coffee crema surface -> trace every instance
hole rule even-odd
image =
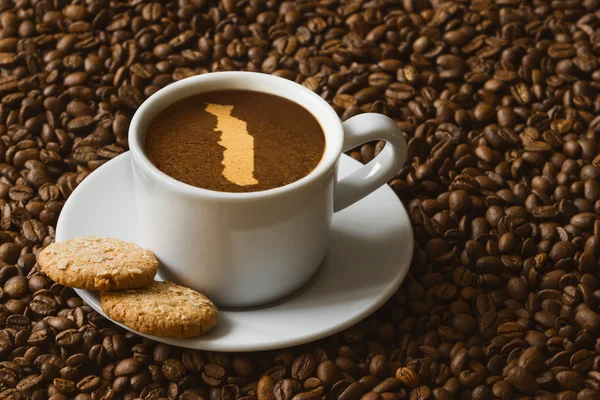
[[[309,174],[321,160],[325,147],[325,137],[322,129],[315,117],[307,110],[294,102],[278,96],[260,92],[237,90],[225,90],[204,93],[185,98],[169,106],[154,118],[148,128],[145,145],[148,158],[158,169],[177,180],[200,188],[224,192],[250,192],[266,190],[284,186],[300,179]]]

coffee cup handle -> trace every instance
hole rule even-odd
[[[380,140],[387,142],[382,151],[370,162],[337,182],[334,201],[334,212],[340,211],[351,205],[366,196],[386,183],[398,173],[405,161],[407,152],[407,144],[401,130],[393,120],[384,115],[373,113],[356,115],[343,123],[344,135],[343,151],[347,151],[369,141]]]

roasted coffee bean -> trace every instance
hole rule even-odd
[[[75,383],[71,381],[66,379],[57,378],[53,380],[53,383],[57,390],[62,393],[67,394],[73,394],[76,390],[77,389]]]
[[[76,327],[74,321],[66,317],[51,316],[46,319],[46,321],[50,326],[51,327],[58,331],[63,331],[69,329],[75,329]]]
[[[575,371],[586,372],[592,368],[593,364],[593,360],[594,354],[589,350],[583,349],[574,353],[570,360],[570,364],[571,368]]]
[[[78,345],[82,338],[81,333],[74,329],[68,329],[58,334],[55,339],[56,344],[62,347],[72,347]]]
[[[209,385],[213,386],[217,386],[221,384],[224,380],[226,375],[225,370],[220,364],[210,363],[205,365],[202,373],[201,374],[202,379]]]
[[[257,383],[256,394],[259,400],[275,400],[274,388],[276,383],[272,377],[268,375],[263,375]]]
[[[392,392],[399,388],[401,386],[402,382],[397,378],[393,377],[389,377],[384,380],[379,384],[372,389],[373,392],[379,393]]]
[[[505,381],[510,384],[522,393],[526,394],[530,394],[535,392],[538,388],[538,384],[536,380],[534,375],[523,368],[519,367],[512,367],[508,372]]]
[[[55,300],[51,297],[45,296],[40,295],[35,297],[29,304],[31,311],[37,315],[42,316],[50,316],[56,312],[57,304]]]
[[[575,320],[580,327],[597,333],[600,329],[600,315],[599,315],[586,307],[582,307],[576,311],[575,316]]]
[[[432,398],[432,392],[430,388],[424,385],[412,390],[410,393],[410,400],[428,400]]]
[[[398,380],[409,388],[413,388],[417,386],[419,382],[419,378],[417,373],[411,369],[406,367],[402,367],[397,370],[395,375]]]
[[[316,366],[316,362],[311,354],[306,353],[302,354],[295,358],[291,368],[291,374],[293,378],[303,381],[307,379],[312,376],[315,371]]]
[[[32,374],[20,380],[16,385],[16,389],[22,393],[28,395],[32,395],[36,389],[40,387],[42,383],[42,379],[43,379],[41,375]]]
[[[337,398],[341,400],[356,400],[360,399],[362,395],[365,391],[365,389],[360,382],[353,382],[339,394]]]
[[[308,392],[302,392],[304,393],[299,393],[292,398],[295,400],[317,400],[321,397],[316,393]]]
[[[389,366],[387,358],[384,354],[376,354],[371,360],[369,364],[369,372],[374,376],[384,377],[387,375]]]
[[[89,375],[80,380],[77,384],[77,389],[82,392],[84,393],[88,393],[92,392],[98,388],[101,384],[101,381],[99,377],[94,375]]]
[[[18,298],[24,296],[27,292],[28,287],[28,283],[26,277],[22,276],[15,276],[8,279],[4,284],[4,293],[8,296],[14,298]]]
[[[568,371],[561,371],[556,374],[556,380],[560,386],[564,390],[573,390],[578,391],[584,388],[584,380],[582,376],[576,372],[566,370]]]
[[[166,359],[163,363],[161,370],[166,379],[177,383],[181,381],[185,377],[186,373],[185,367],[183,363],[176,359]]]
[[[129,376],[136,373],[140,370],[142,363],[138,359],[134,358],[131,358],[120,361],[115,367],[114,372],[115,377],[125,376]]]
[[[335,382],[337,382],[340,375],[339,369],[335,363],[329,360],[327,360],[320,363],[317,368],[317,376],[322,383],[327,387],[331,387]]]
[[[193,351],[187,350],[182,353],[182,361],[186,369],[192,372],[197,372],[201,371],[204,365],[205,361],[203,353],[197,351]]]
[[[513,390],[511,385],[504,381],[503,380],[499,380],[493,384],[492,391],[493,395],[500,399],[505,400],[512,399],[513,395]]]
[[[534,374],[536,374],[543,369],[544,365],[543,351],[538,347],[529,347],[520,354],[518,361],[518,366]]]
[[[276,383],[273,389],[273,392],[276,400],[291,400],[297,393],[301,391],[301,386],[296,380],[292,379],[285,379]]]
[[[332,387],[329,393],[329,397],[337,399],[350,385],[350,382],[346,380],[341,380],[332,386]]]

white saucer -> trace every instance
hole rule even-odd
[[[363,319],[386,302],[401,284],[409,268],[413,250],[413,234],[409,218],[401,203],[390,187],[384,186],[354,205],[334,215],[331,242],[323,264],[310,282],[293,295],[275,304],[253,309],[239,310],[221,310],[219,325],[202,337],[191,339],[171,339],[143,335],[157,341],[187,348],[216,351],[258,351],[293,346],[320,339],[349,327]],[[136,216],[132,188],[132,176],[130,154],[126,153],[105,164],[83,181],[70,196],[61,213],[56,232],[56,241],[86,236],[106,236],[136,242]],[[90,306],[103,315],[96,291],[75,290]],[[344,154],[339,165],[340,175],[345,176],[362,165]]]

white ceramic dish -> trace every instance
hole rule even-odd
[[[186,348],[217,351],[258,351],[293,346],[316,340],[338,332],[360,321],[385,303],[393,294],[405,278],[412,258],[413,246],[413,233],[407,213],[389,186],[384,186],[352,206],[334,215],[330,245],[323,263],[313,278],[294,294],[276,303],[252,309],[234,310],[221,310],[219,325],[203,337],[191,339],[171,339],[143,335],[158,341]],[[72,194],[64,206],[57,225],[56,240],[60,241],[83,236],[107,236],[135,242],[138,234],[133,192],[130,153],[125,153],[102,166],[83,181]],[[339,167],[339,175],[344,176],[359,168],[361,164],[343,154]],[[93,308],[103,315],[97,292],[77,290],[78,294]]]

